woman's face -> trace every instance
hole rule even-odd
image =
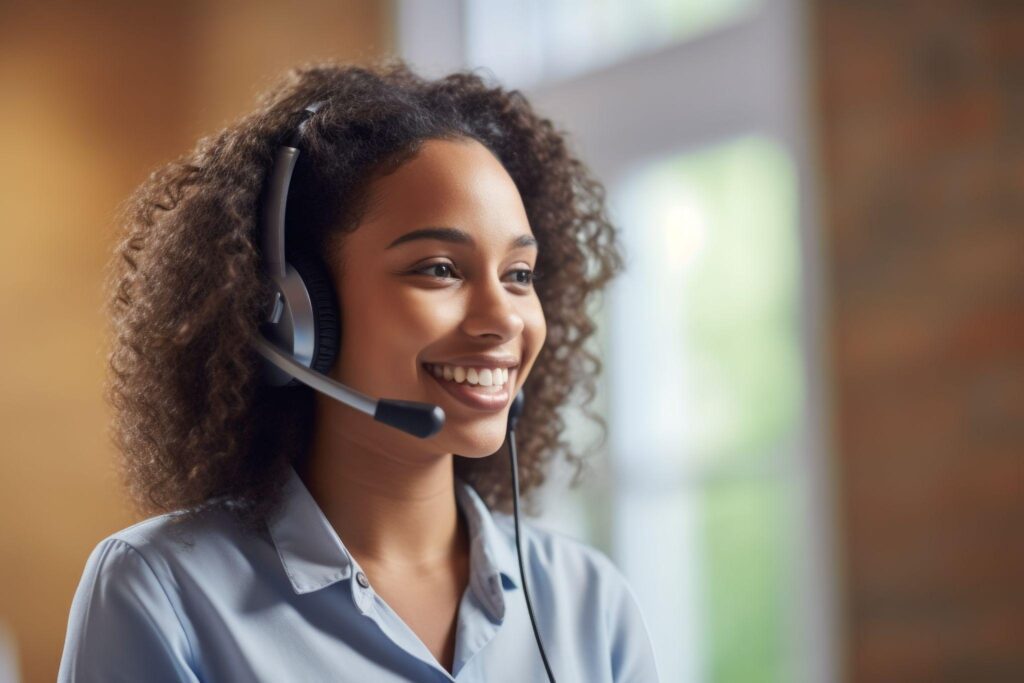
[[[435,453],[453,453],[469,457],[489,455],[500,448],[505,436],[509,406],[536,360],[547,334],[542,306],[529,277],[537,262],[537,249],[518,189],[504,168],[486,147],[474,140],[428,140],[414,158],[370,185],[368,211],[356,230],[346,236],[331,258],[343,265],[336,280],[342,325],[340,355],[330,375],[373,398],[394,398],[441,405],[447,417],[443,430],[426,441],[373,421],[370,417],[346,427],[358,430],[362,439],[384,448],[426,448]],[[447,366],[494,370],[503,364],[471,356],[491,356],[511,360],[514,366],[507,368],[509,382],[499,390],[493,371],[491,387],[455,383],[461,371],[451,380],[435,377],[428,365]],[[429,228],[435,232],[415,234]]]

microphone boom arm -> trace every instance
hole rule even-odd
[[[430,438],[444,426],[445,416],[443,409],[437,405],[394,399],[382,399],[376,400],[301,364],[282,351],[259,333],[254,341],[257,352],[276,367],[306,385],[379,421],[421,438]]]

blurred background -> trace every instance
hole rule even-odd
[[[116,233],[116,207],[147,174],[252,107],[256,93],[296,63],[325,57],[361,61],[398,53],[426,76],[472,67],[525,94],[570,135],[571,145],[604,183],[627,250],[627,271],[594,311],[602,323],[594,345],[606,364],[598,407],[610,424],[607,442],[575,411],[568,413],[571,440],[595,451],[585,484],[566,497],[565,478],[553,477],[539,524],[576,536],[606,552],[626,574],[642,606],[665,682],[1022,681],[1024,673],[1024,3],[1013,0],[844,1],[840,0],[317,0],[291,5],[268,0],[0,2],[0,219],[5,267],[0,272],[0,294],[10,304],[0,337],[0,681],[50,682],[57,674],[71,600],[89,552],[102,537],[135,521],[117,484],[102,392],[107,344],[101,283]]]

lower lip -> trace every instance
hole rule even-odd
[[[499,391],[491,393],[484,393],[471,385],[459,383],[435,377],[432,371],[424,367],[425,372],[447,392],[462,403],[476,410],[489,411],[495,411],[503,408],[509,403],[509,387],[514,379],[516,368],[509,368],[509,379]]]

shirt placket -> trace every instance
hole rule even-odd
[[[422,641],[401,618],[373,589],[366,575],[352,557],[353,564],[352,597],[357,607],[364,616],[374,622],[389,639],[393,643],[404,652],[428,666],[447,681],[455,681],[451,674],[444,669]]]
[[[453,673],[458,681],[458,675],[466,666],[496,635],[503,621],[493,616],[493,611],[483,604],[480,599],[480,579],[472,579],[464,594],[460,605],[456,633],[456,640],[453,663]],[[486,584],[490,586],[497,586],[500,592],[500,577],[495,574],[488,577]]]

